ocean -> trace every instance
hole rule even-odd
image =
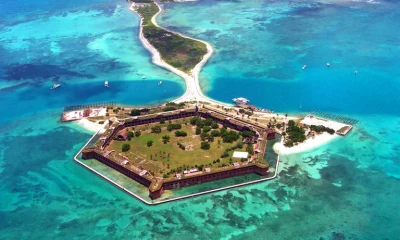
[[[161,26],[207,41],[213,46],[215,52],[200,74],[200,83],[205,95],[213,99],[229,103],[233,97],[247,97],[254,105],[280,113],[303,115],[315,111],[335,114],[359,120],[350,134],[318,148],[300,154],[282,155],[279,176],[276,180],[156,206],[147,206],[116,188],[74,162],[71,158],[93,134],[74,123],[63,124],[58,121],[64,106],[100,102],[115,102],[125,105],[151,105],[175,99],[185,92],[184,80],[166,70],[152,64],[150,55],[138,39],[139,18],[129,10],[125,1],[96,0],[46,1],[0,1],[0,144],[0,239],[201,239],[400,239],[398,200],[400,196],[400,108],[399,101],[400,81],[399,55],[400,1],[242,1],[202,0],[194,2],[164,4],[165,12],[157,18]],[[48,89],[55,83],[62,85],[55,90]],[[104,88],[104,80],[110,81],[110,88]]]

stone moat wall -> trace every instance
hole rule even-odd
[[[206,173],[199,175],[192,176],[174,180],[167,180],[163,182],[161,186],[153,191],[149,189],[149,194],[152,199],[160,197],[165,190],[169,190],[202,183],[207,182],[238,176],[254,173],[264,176],[268,174],[268,167],[262,167],[255,165],[246,166],[237,168],[233,168],[216,172]],[[82,152],[82,159],[95,159],[116,170],[147,187],[151,185],[152,181],[151,180],[136,173],[130,170],[108,158],[101,155],[93,150],[94,151],[88,150]]]

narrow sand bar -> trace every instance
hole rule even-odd
[[[216,104],[224,104],[219,102],[212,100],[203,95],[200,88],[198,75],[201,69],[211,56],[213,53],[213,49],[209,43],[204,41],[186,36],[180,33],[179,33],[160,27],[156,21],[156,17],[161,14],[163,10],[158,4],[159,3],[154,2],[160,10],[152,17],[151,21],[154,25],[167,31],[171,32],[180,36],[184,38],[190,39],[204,43],[207,47],[207,53],[204,55],[202,60],[195,66],[190,75],[173,67],[165,62],[162,58],[158,50],[153,47],[143,35],[143,20],[141,16],[140,25],[139,38],[142,43],[147,50],[151,52],[152,58],[153,63],[166,69],[180,76],[185,80],[186,86],[186,91],[184,95],[173,101],[175,102],[198,101],[213,103]],[[135,9],[135,3],[132,3],[129,9],[137,13]]]

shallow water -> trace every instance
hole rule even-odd
[[[399,50],[399,3],[394,1],[375,4],[363,2],[257,1],[203,1],[165,5],[167,11],[159,18],[160,24],[210,42],[217,51],[200,74],[201,85],[207,95],[218,100],[230,102],[232,97],[245,96],[258,106],[282,112],[328,111],[354,118],[360,121],[348,136],[336,140],[322,147],[305,153],[283,156],[278,180],[152,207],[145,205],[73,162],[72,157],[92,134],[74,124],[58,123],[61,107],[76,104],[112,101],[134,105],[150,104],[175,98],[183,93],[184,85],[180,78],[152,64],[150,56],[137,39],[138,17],[127,10],[125,1],[67,1],[54,3],[50,1],[21,1],[17,4],[8,0],[0,3],[0,83],[1,89],[0,148],[0,239],[107,238],[180,239],[224,239],[235,238],[266,239],[400,239],[398,205],[400,182],[400,111],[397,103],[400,84],[398,62]],[[54,81],[63,84],[55,91],[49,90]],[[102,87],[105,79],[111,81],[109,90]],[[305,63],[308,67],[304,72],[300,69]],[[360,72],[356,77],[353,73],[355,68]],[[331,69],[325,66],[326,62],[331,62]],[[164,84],[156,86],[161,79]]]

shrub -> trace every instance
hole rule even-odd
[[[204,121],[204,125],[207,126],[211,126],[214,121],[210,118],[208,118]]]
[[[150,147],[153,145],[153,141],[151,140],[150,139],[147,143],[147,146]]]
[[[141,131],[137,130],[139,131],[135,131],[135,136],[138,137],[141,135]]]
[[[200,127],[196,127],[196,135],[200,135],[201,133],[201,128]]]
[[[126,152],[130,150],[130,145],[128,144],[123,144],[122,147],[122,152]]]
[[[201,142],[201,149],[206,150],[210,149],[210,143],[206,142]]]
[[[170,124],[167,126],[167,130],[170,131],[177,129],[181,129],[181,124]]]
[[[214,121],[211,126],[213,129],[218,129],[219,128],[218,123]]]
[[[225,151],[221,156],[221,158],[224,158],[229,157],[229,153]]]
[[[204,132],[200,134],[200,137],[202,141],[203,141],[210,136],[209,135],[208,133],[204,133]]]
[[[196,125],[197,123],[198,121],[199,123],[200,119],[199,117],[192,117],[190,120],[190,124],[192,125]]]
[[[220,135],[220,131],[216,130],[212,130],[210,133],[211,136],[215,137],[219,137]]]
[[[238,142],[236,145],[236,148],[241,149],[243,148],[243,143],[242,142]]]
[[[132,116],[139,116],[141,114],[141,110],[137,109],[133,109],[130,114]]]
[[[242,135],[244,138],[251,137],[252,137],[256,134],[254,132],[250,131],[244,131],[243,130]]]
[[[127,134],[127,139],[130,140],[134,137],[134,133],[131,131],[130,130]]]
[[[205,132],[205,133],[210,131],[211,129],[211,127],[209,126],[204,126],[203,128],[203,132]]]
[[[279,129],[283,128],[282,127],[282,124],[279,123],[275,126]]]
[[[179,142],[177,144],[179,148],[182,148],[180,149],[185,150],[185,146]]]
[[[186,137],[187,136],[187,132],[183,131],[176,131],[175,134],[176,137]]]
[[[158,133],[156,134],[161,133],[161,127],[159,126],[155,126],[151,128],[151,132],[154,133]]]
[[[253,153],[254,155],[254,151],[253,144],[250,143],[250,145],[249,143],[246,149],[247,152],[252,155]]]
[[[227,131],[226,133],[222,135],[223,139],[224,142],[231,143],[238,140],[239,138],[239,134],[231,130],[232,131]]]
[[[177,110],[177,108],[173,106],[168,106],[164,108],[163,109],[164,112]]]
[[[99,121],[99,124],[104,124],[105,121]]]
[[[160,124],[164,124],[165,123],[165,119],[163,118],[161,118],[159,122]]]
[[[163,143],[165,144],[169,142],[170,141],[170,137],[168,135],[164,135],[162,138]]]

